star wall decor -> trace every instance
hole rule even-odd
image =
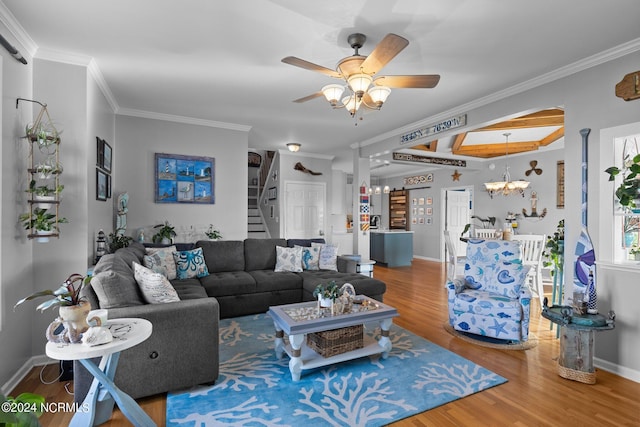
[[[456,169],[455,171],[451,176],[453,181],[459,181],[459,179],[461,175]]]

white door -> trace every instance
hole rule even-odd
[[[446,216],[445,229],[449,231],[456,246],[456,251],[459,256],[464,256],[466,253],[466,243],[459,240],[459,238],[466,225],[471,222],[471,192],[468,190],[446,190]]]
[[[284,238],[289,239],[307,239],[311,238],[324,237],[325,221],[326,187],[326,183],[290,182],[285,183],[284,213],[285,211],[284,225],[285,233]]]

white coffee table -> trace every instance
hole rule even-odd
[[[152,332],[152,323],[145,319],[133,318],[108,319],[107,324],[114,338],[112,342],[105,344],[91,347],[82,343],[72,344],[66,344],[47,342],[46,351],[47,356],[59,360],[77,360],[95,377],[83,403],[73,417],[69,425],[78,427],[95,426],[110,420],[115,402],[119,408],[128,419],[136,426],[156,426],[152,419],[142,410],[135,400],[118,388],[113,381],[121,351],[128,349],[144,341],[150,337]],[[101,357],[99,367],[89,359],[96,357]]]
[[[314,316],[317,306],[317,302],[307,302],[270,307],[268,313],[273,319],[276,331],[275,346],[276,356],[281,359],[286,351],[290,358],[289,367],[293,381],[299,381],[302,371],[380,353],[386,358],[392,347],[389,337],[389,330],[392,323],[392,318],[398,316],[397,309],[365,296],[358,296],[365,304],[354,304],[354,310],[350,313],[331,316],[327,313],[323,316]],[[307,346],[305,338],[308,333],[327,331],[335,329],[364,324],[378,321],[381,329],[381,336],[379,340],[372,339],[365,334],[362,348],[328,357],[323,357]],[[285,346],[283,338],[285,332],[289,337],[289,344]]]

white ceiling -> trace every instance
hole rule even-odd
[[[302,152],[340,156],[351,151],[348,147],[550,72],[640,37],[640,2],[636,0],[542,0],[534,1],[514,0],[326,0],[322,1],[278,0],[219,1],[211,0],[116,0],[102,1],[76,0],[2,0],[37,48],[36,57],[50,58],[68,55],[93,59],[112,94],[118,114],[178,116],[205,122],[250,126],[249,144],[250,148],[279,150],[292,141],[302,143]],[[362,32],[369,38],[359,54],[367,55],[386,33],[395,33],[408,39],[410,44],[378,74],[441,74],[441,81],[435,89],[395,89],[381,111],[368,113],[356,124],[344,110],[332,110],[322,97],[299,105],[291,101],[313,93],[334,80],[323,75],[281,63],[282,57],[295,56],[333,69],[338,60],[353,53],[346,40],[349,33]],[[438,151],[444,153],[451,147],[444,141],[438,144]]]

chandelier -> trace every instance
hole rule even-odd
[[[508,162],[508,139],[511,133],[503,133],[506,139],[505,148],[506,153],[505,156],[505,170],[502,176],[502,181],[496,181],[484,183],[485,188],[491,198],[496,194],[500,194],[505,196],[513,194],[517,194],[524,197],[524,190],[531,184],[527,181],[521,180],[512,181],[510,176]]]

